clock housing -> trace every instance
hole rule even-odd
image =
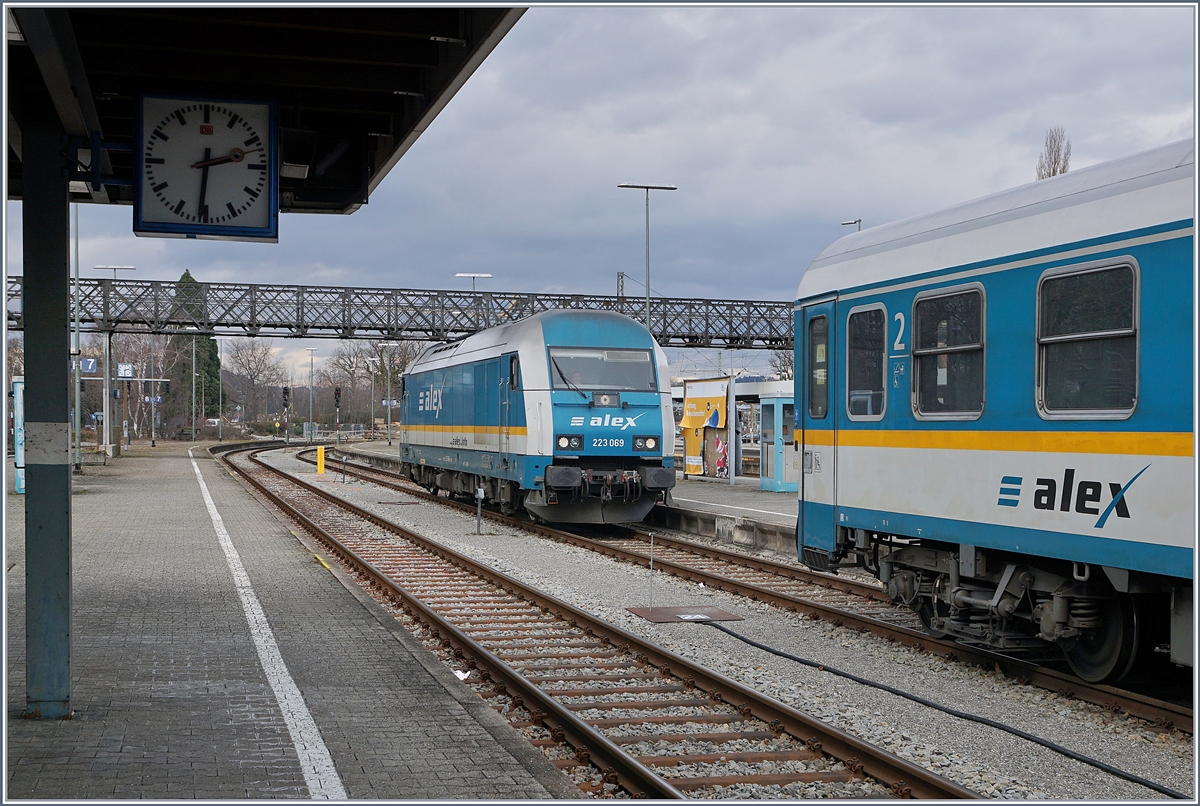
[[[278,112],[276,102],[157,95],[140,96],[135,132],[134,191],[134,233],[141,236],[277,242],[279,201],[279,135]]]

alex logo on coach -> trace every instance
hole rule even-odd
[[[1061,485],[1053,478],[1037,478],[1032,497],[1033,509],[1076,513],[1090,515],[1099,515],[1094,528],[1103,528],[1108,519],[1114,512],[1118,518],[1129,519],[1131,515],[1125,496],[1134,483],[1151,465],[1147,465],[1123,485],[1119,482],[1107,482],[1107,485],[1099,481],[1085,480],[1075,481],[1076,471],[1073,467],[1065,469]],[[1004,476],[1001,481],[998,506],[1017,507],[1020,502],[1022,477]],[[1110,500],[1102,512],[1100,505],[1106,486]]]
[[[598,416],[592,416],[587,424],[591,427],[616,427],[623,431],[636,425],[637,419],[646,413],[645,412],[632,416],[620,417],[616,417],[606,414],[602,417]],[[586,418],[577,416],[571,418],[571,426],[576,427],[583,426]]]

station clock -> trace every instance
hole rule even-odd
[[[275,102],[143,95],[139,100],[135,140],[134,187],[134,233],[147,236],[277,242],[279,201],[278,111]]]

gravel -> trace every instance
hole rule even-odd
[[[267,455],[276,466],[301,475],[401,526],[469,556],[579,608],[938,773],[989,798],[1115,800],[1162,798],[1159,794],[993,728],[964,721],[877,690],[782,659],[749,646],[717,630],[694,623],[650,623],[626,611],[630,607],[667,606],[702,605],[718,607],[744,620],[723,623],[734,631],[779,650],[895,686],[950,707],[995,719],[1190,796],[1195,792],[1193,738],[1179,731],[1159,729],[1144,721],[1008,679],[997,671],[987,671],[862,633],[656,573],[651,583],[650,571],[486,521],[483,535],[475,535],[475,516],[430,504],[398,507],[379,503],[414,500],[405,494],[354,481],[343,483],[315,476],[310,466],[277,454]],[[804,797],[806,784],[786,787],[777,797]],[[869,795],[858,781],[845,785],[845,797]],[[738,792],[721,792],[720,797],[738,797]]]

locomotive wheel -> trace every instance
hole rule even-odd
[[[935,613],[941,620],[949,615],[949,605],[939,600],[931,601],[926,599],[922,601],[921,605],[916,611],[926,633],[935,638],[945,638],[948,634],[946,630],[931,627]]]
[[[1131,597],[1119,594],[1112,598],[1104,600],[1101,609],[1101,623],[1098,628],[1063,645],[1064,654],[1071,669],[1083,680],[1094,683],[1119,681],[1126,676],[1132,667],[1137,656],[1139,630],[1137,609]]]

